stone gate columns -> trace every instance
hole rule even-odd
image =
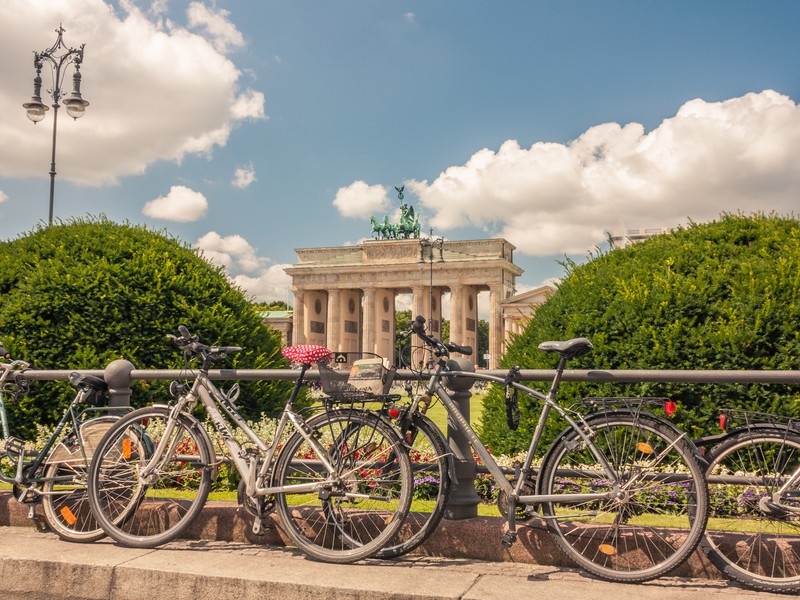
[[[293,289],[294,299],[293,326],[293,335],[292,344],[306,344],[305,300],[305,295],[303,290],[297,289]]]
[[[498,285],[490,287],[489,328],[489,345],[488,352],[490,356],[488,368],[497,368],[499,365],[499,358],[504,354],[505,328],[500,302],[505,299],[503,286]]]
[[[451,290],[451,308],[450,331],[450,340],[458,344],[473,347],[473,355],[471,359],[476,362],[478,347],[477,339],[478,327],[477,299],[478,291],[477,287],[464,285],[452,285]]]

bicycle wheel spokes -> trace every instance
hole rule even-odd
[[[90,509],[86,487],[87,479],[87,468],[82,459],[78,458],[73,461],[56,462],[48,465],[44,471],[45,481],[43,488],[42,507],[45,518],[50,528],[62,539],[75,542],[90,542],[103,537],[104,533]]]
[[[164,543],[178,536],[199,513],[208,495],[211,478],[211,455],[204,439],[188,419],[179,419],[167,438],[167,411],[158,407],[136,411],[119,422],[102,440],[96,451],[91,470],[90,496],[98,521],[109,535],[122,544],[137,547],[153,547]],[[158,461],[152,461],[154,451],[163,440],[165,450]]]
[[[608,414],[588,420],[595,434],[593,441],[598,451],[605,457],[616,477],[616,482],[608,478],[594,454],[574,431],[567,432],[554,447],[543,468],[543,492],[551,494],[607,494],[606,498],[548,504],[543,507],[550,528],[560,546],[580,565],[598,576],[615,581],[643,581],[663,575],[683,562],[699,542],[706,519],[706,488],[702,471],[689,445],[682,441],[674,431],[657,422],[626,415]]]
[[[715,448],[709,457],[708,477],[711,512],[704,542],[704,549],[713,563],[728,576],[754,589],[784,592],[800,592],[800,498],[797,485],[776,503],[773,496],[800,467],[800,437],[773,429],[762,431],[744,431]]]
[[[404,441],[407,446],[413,474],[413,509],[406,517],[405,522],[388,546],[380,550],[375,556],[381,558],[393,558],[409,552],[424,542],[435,530],[444,514],[451,484],[449,470],[450,451],[435,425],[427,417],[416,415]]]
[[[315,447],[298,434],[293,435],[282,450],[276,470],[277,486],[305,486],[298,492],[288,491],[277,495],[278,510],[287,533],[300,548],[316,558],[331,562],[349,562],[363,558],[377,552],[399,528],[407,512],[411,497],[411,471],[407,456],[392,429],[373,415],[348,411],[340,413],[334,412],[309,422],[313,437],[326,451],[326,456],[320,456]],[[334,468],[331,474],[325,466],[326,461]]]

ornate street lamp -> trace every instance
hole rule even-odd
[[[34,80],[34,92],[30,101],[22,105],[26,110],[27,117],[35,124],[44,119],[49,107],[42,102],[41,93],[42,80],[41,71],[45,60],[51,64],[53,88],[46,91],[51,95],[53,102],[52,106],[54,110],[50,180],[50,191],[48,224],[52,225],[53,218],[56,144],[57,122],[58,109],[62,100],[62,84],[65,77],[67,68],[71,63],[74,67],[73,80],[73,91],[62,101],[68,115],[77,120],[84,114],[89,102],[82,99],[80,91],[81,76],[80,69],[83,60],[85,43],[78,48],[68,48],[64,43],[62,37],[65,30],[60,26],[55,30],[58,35],[56,42],[53,46],[46,50],[34,53],[34,66],[36,73]]]
[[[431,237],[427,238],[420,238],[419,242],[420,246],[420,255],[419,264],[423,266],[427,261],[430,265],[429,296],[429,310],[428,321],[431,327],[433,327],[433,267],[435,255],[434,249],[438,249],[438,263],[444,263],[443,250],[444,239],[440,237],[435,238]]]

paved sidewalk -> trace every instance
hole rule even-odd
[[[515,597],[554,600],[576,600],[582,598],[645,598],[649,600],[718,599],[734,594],[737,599],[783,599],[787,596],[751,592],[720,579],[666,578],[640,585],[612,584],[591,579],[574,570],[531,564],[413,556],[391,561],[368,560],[346,566],[314,562],[289,549],[231,541],[181,541],[153,550],[126,549],[105,540],[91,544],[73,544],[61,541],[52,533],[39,533],[28,527],[0,527],[0,597],[4,600],[152,600],[156,599],[181,600],[232,599],[241,600],[408,600],[445,599],[482,600],[508,600]]]

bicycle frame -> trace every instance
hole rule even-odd
[[[299,377],[281,414],[272,443],[268,445],[252,430],[236,409],[232,401],[215,386],[204,369],[199,371],[189,391],[170,407],[171,412],[166,431],[157,445],[151,458],[139,474],[144,479],[156,469],[164,456],[170,456],[174,448],[168,447],[174,428],[177,423],[177,415],[190,409],[198,400],[205,409],[217,432],[221,435],[231,460],[245,482],[247,496],[262,496],[288,492],[300,493],[318,491],[323,486],[320,482],[287,486],[276,486],[266,485],[270,478],[270,472],[283,434],[289,424],[316,450],[329,474],[335,472],[335,467],[327,460],[327,451],[307,431],[304,419],[292,410],[308,365],[303,365]],[[264,460],[260,461],[258,455],[246,458],[238,441],[234,438],[228,423],[222,412],[242,431],[264,456]],[[359,494],[345,493],[346,497],[361,497]]]
[[[639,479],[635,476],[629,478],[622,484],[602,453],[598,451],[588,432],[559,405],[555,401],[566,360],[561,358],[547,395],[517,382],[507,382],[504,378],[480,373],[446,370],[446,360],[440,358],[426,388],[428,394],[435,393],[443,403],[449,415],[457,425],[501,489],[506,493],[509,499],[509,523],[513,521],[513,504],[533,505],[550,502],[566,503],[610,499],[615,497],[623,487],[629,487]],[[526,477],[519,477],[514,486],[509,480],[462,414],[442,383],[442,378],[461,377],[478,381],[485,381],[511,387],[543,402],[542,409],[520,472],[526,475],[531,473],[532,464],[551,410],[555,410],[581,438],[601,466],[607,479],[613,484],[611,490],[605,493],[548,495],[544,494],[521,494],[525,484]],[[679,440],[687,437],[684,433],[652,460],[657,465]],[[535,513],[538,518],[558,518]]]

